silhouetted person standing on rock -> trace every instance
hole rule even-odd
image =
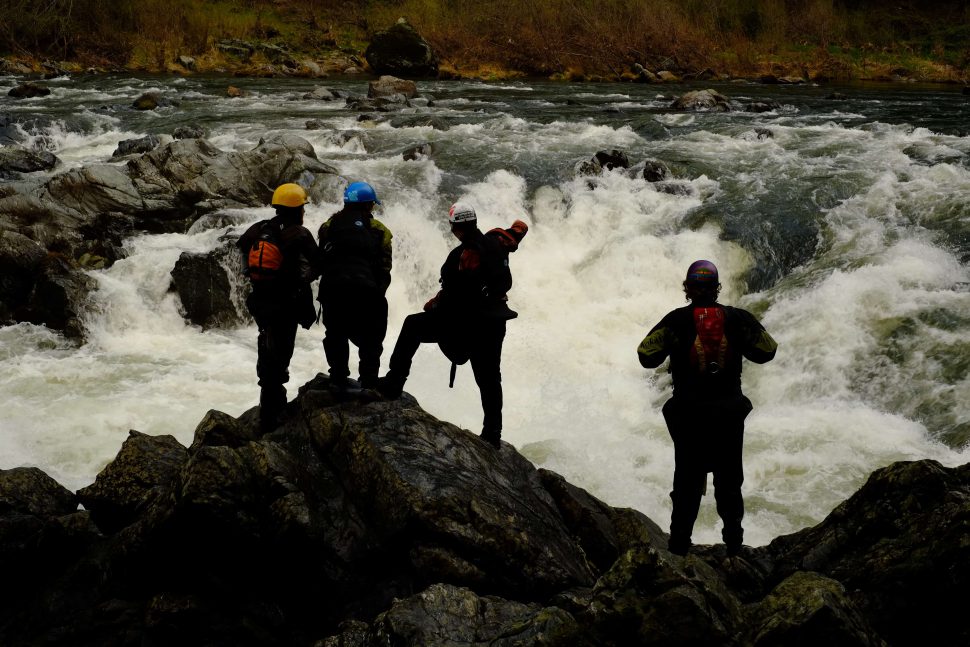
[[[386,398],[399,398],[410,371],[412,359],[421,343],[437,342],[444,353],[453,362],[452,383],[454,376],[454,366],[470,360],[476,382],[479,386],[484,415],[481,437],[496,448],[500,448],[503,399],[500,364],[507,321],[518,315],[507,306],[507,293],[513,284],[508,262],[508,253],[515,251],[529,228],[524,222],[517,219],[509,229],[492,229],[485,235],[478,229],[476,213],[473,208],[456,204],[448,211],[452,234],[461,242],[449,254],[441,270],[441,291],[424,305],[424,312],[410,315],[406,318],[389,362],[389,371],[380,381],[378,388]]]
[[[308,329],[317,318],[310,285],[317,275],[317,246],[311,233],[302,226],[307,195],[304,188],[289,182],[278,187],[272,196],[272,205],[276,211],[275,217],[255,223],[240,238],[237,245],[243,256],[243,262],[253,289],[247,299],[247,306],[259,329],[257,344],[257,372],[260,388],[260,426],[263,433],[276,427],[286,402],[285,384],[289,378],[288,368],[294,349],[297,325]]]
[[[744,508],[741,490],[743,479],[742,456],[744,420],[753,407],[741,389],[742,356],[757,363],[769,362],[775,355],[777,344],[753,315],[746,311],[717,303],[720,286],[717,269],[712,262],[701,260],[690,265],[683,287],[690,304],[669,313],[651,330],[638,347],[639,362],[646,368],[656,368],[669,356],[674,396],[664,404],[663,412],[675,449],[675,459],[669,551],[685,556],[691,545],[692,530],[706,486],[707,472],[713,472],[717,511],[723,523],[722,535],[729,556],[737,555],[742,545]]]
[[[372,186],[365,182],[354,182],[345,189],[343,208],[321,225],[318,232],[321,276],[318,299],[321,304],[322,321],[326,329],[323,345],[329,366],[331,385],[335,390],[347,390],[349,374],[349,343],[356,345],[359,353],[359,383],[362,388],[376,388],[387,323],[388,306],[385,294],[391,280],[392,254],[392,234],[383,224],[372,216],[373,207],[380,202]]]

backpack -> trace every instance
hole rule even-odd
[[[275,227],[268,221],[261,228],[260,232],[249,248],[247,258],[248,275],[252,281],[264,281],[273,279],[278,275],[283,263],[283,255],[278,234]]]
[[[491,229],[485,234],[497,243],[490,253],[495,255],[502,274],[507,277],[508,285],[511,285],[511,276],[509,268],[509,254],[516,251],[521,241],[528,231],[528,225],[520,220],[515,220],[509,229],[497,228]],[[449,388],[453,388],[457,370],[457,366],[466,363],[469,358],[468,351],[464,344],[452,339],[442,339],[438,344],[443,353],[451,362]],[[507,320],[515,318],[519,315],[507,307],[507,297],[503,294],[497,302],[497,317]],[[481,262],[479,257],[475,262]]]
[[[363,217],[339,215],[330,220],[326,225],[326,242],[321,244],[322,274],[320,288],[321,293],[328,289],[377,291],[381,282],[375,268],[380,263],[381,244],[376,232]],[[321,226],[321,234],[325,230]]]
[[[717,375],[727,364],[730,349],[725,331],[726,314],[723,307],[714,306],[712,307],[701,307],[693,309],[693,317],[696,336],[689,352],[689,363],[697,374],[711,376]]]

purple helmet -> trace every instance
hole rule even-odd
[[[718,272],[717,268],[712,262],[705,260],[698,260],[691,264],[687,272],[685,282],[700,284],[713,284],[715,285],[719,283]]]

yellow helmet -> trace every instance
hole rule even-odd
[[[271,206],[300,207],[304,205],[308,202],[306,191],[300,185],[293,183],[287,183],[281,185],[273,192]]]

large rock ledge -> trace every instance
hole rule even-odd
[[[0,645],[300,645],[330,647],[402,645],[855,645],[968,644],[970,630],[963,616],[970,571],[970,465],[948,469],[932,461],[897,463],[874,473],[864,487],[819,524],[729,560],[720,546],[699,548],[686,559],[669,554],[659,526],[634,510],[611,508],[552,472],[537,469],[507,444],[498,453],[474,435],[430,416],[410,397],[387,403],[365,395],[339,401],[322,375],[302,387],[279,428],[260,438],[253,409],[237,418],[212,410],[201,422],[188,449],[169,436],[148,436],[134,431],[93,484],[72,494],[35,467],[0,470]]]
[[[331,185],[338,171],[318,159],[310,142],[292,135],[278,135],[263,141],[249,152],[222,151],[204,139],[179,139],[128,161],[125,165],[96,165],[68,170],[39,183],[12,183],[0,193],[0,269],[5,278],[0,281],[0,325],[21,321],[46,325],[78,338],[84,330],[78,321],[93,283],[83,270],[104,268],[123,256],[122,241],[138,232],[184,232],[199,217],[223,208],[266,206],[278,184],[300,181],[313,194]],[[53,302],[49,296],[52,291],[60,296]]]

